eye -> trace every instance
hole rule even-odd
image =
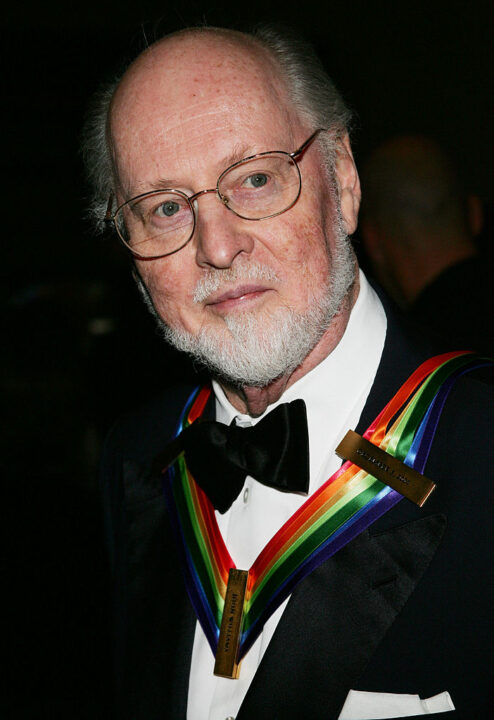
[[[180,205],[176,202],[171,200],[167,200],[159,205],[156,209],[155,212],[158,216],[163,217],[170,217],[177,213],[180,209]]]
[[[268,176],[263,173],[256,173],[250,176],[243,182],[247,187],[258,188],[262,187],[266,185],[268,181]]]

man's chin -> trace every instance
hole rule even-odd
[[[273,312],[237,312],[226,315],[222,326],[217,324],[204,326],[195,336],[181,329],[163,326],[163,332],[166,340],[179,350],[187,353],[197,362],[206,367],[211,374],[218,379],[235,386],[265,387],[283,375],[290,374],[302,361],[319,339],[320,330],[315,331],[305,316],[298,315],[288,308],[280,308]]]

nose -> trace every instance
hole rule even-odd
[[[202,198],[200,208],[196,205],[196,226],[195,231],[196,253],[196,260],[199,266],[225,269],[231,266],[237,256],[243,253],[251,254],[254,244],[254,238],[244,227],[247,221],[241,219],[226,207],[214,189],[200,192],[197,196],[209,194],[209,198]]]

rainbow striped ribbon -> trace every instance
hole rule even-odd
[[[402,495],[347,460],[292,516],[271,539],[258,556],[249,571],[238,658],[239,662],[258,637],[266,621],[303,578],[373,523],[402,499]],[[216,654],[229,570],[235,567],[219,530],[213,505],[191,476],[182,453],[164,475],[163,489],[179,551],[188,594],[212,650]],[[455,381],[466,372],[494,362],[470,353],[454,352],[433,357],[421,365],[402,386],[364,434],[365,438],[419,472],[423,472],[445,401]],[[190,396],[180,418],[177,434],[201,416],[211,392],[210,388],[198,388]]]

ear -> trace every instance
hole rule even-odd
[[[347,234],[350,235],[354,232],[357,226],[357,220],[361,197],[360,183],[351,148],[348,134],[344,134],[346,135],[340,140],[336,150],[335,171],[335,175],[339,192],[342,216]]]

